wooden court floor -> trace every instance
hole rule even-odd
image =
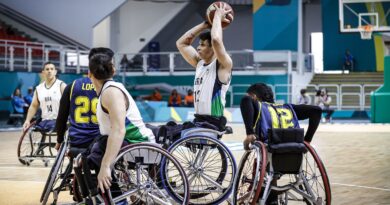
[[[315,146],[325,165],[332,185],[332,204],[359,205],[390,205],[390,124],[334,124],[321,124],[312,144]],[[16,155],[16,150],[20,132],[0,132],[0,205],[34,205],[39,204],[39,199],[49,171],[41,161],[34,162],[29,167],[21,165],[18,161]],[[223,139],[228,145],[241,143],[245,135],[243,124],[233,124],[234,135],[225,135]],[[66,192],[61,195],[60,200],[63,202],[71,202],[70,195]],[[236,146],[233,152],[238,162],[243,152]]]

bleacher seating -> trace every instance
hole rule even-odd
[[[32,57],[34,58],[38,58],[43,56],[44,52],[42,47],[38,45],[33,43],[33,42],[36,42],[36,39],[30,37],[22,32],[21,32],[9,25],[5,24],[5,23],[0,21],[0,40],[5,40],[7,41],[7,45],[13,45],[15,50],[14,51],[14,57],[23,57],[27,55],[27,47],[31,47],[32,49]],[[49,55],[49,59],[58,59],[59,57],[59,53],[55,51],[50,51]],[[3,44],[0,47],[0,55],[4,55],[10,51],[6,52],[6,49],[9,49],[9,47],[6,48]],[[27,42],[32,42],[32,43],[25,43]],[[26,47],[23,46],[26,45]]]

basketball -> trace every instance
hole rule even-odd
[[[226,19],[230,20],[230,23],[224,22],[222,22],[222,28],[224,28],[228,26],[233,21],[234,17],[234,13],[232,8],[228,3],[220,1],[219,1],[211,4],[208,8],[206,12],[206,18],[208,22],[212,25],[214,17],[215,12],[216,10],[216,6],[217,6],[221,7],[223,3],[224,5],[225,3],[225,10],[230,10],[232,11],[227,14],[226,15]]]

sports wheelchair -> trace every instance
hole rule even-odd
[[[230,196],[233,186],[234,177],[236,173],[236,163],[232,154],[225,144],[220,141],[223,134],[228,134],[232,133],[231,127],[227,127],[225,131],[220,132],[213,129],[198,127],[193,128],[182,130],[180,139],[179,139],[169,146],[168,151],[172,154],[174,158],[178,160],[183,167],[188,178],[190,189],[190,204],[218,204],[223,202]]]
[[[25,130],[19,140],[17,151],[18,160],[24,165],[28,166],[35,160],[42,160],[47,168],[50,160],[54,160],[57,152],[54,148],[56,144],[56,139],[54,138],[58,135],[55,132],[42,129],[38,125],[37,121],[35,121],[30,124],[29,128]]]
[[[150,143],[140,143],[128,145],[122,148],[119,153],[112,166],[112,188],[107,195],[102,195],[98,193],[96,179],[98,173],[93,173],[89,168],[86,157],[80,154],[83,150],[68,148],[67,144],[63,143],[60,149],[55,162],[51,170],[41,197],[41,204],[46,204],[51,193],[53,193],[53,204],[56,204],[59,192],[69,189],[76,203],[85,204],[184,204],[188,204],[189,200],[189,187],[187,178],[183,169],[177,161],[166,151],[157,145]],[[75,172],[82,170],[81,172],[86,183],[79,183],[75,174],[72,174],[72,166]],[[74,160],[70,158],[68,165],[65,167],[66,161],[65,156],[66,150],[74,156],[78,155]],[[83,166],[78,166],[80,161]]]
[[[52,200],[54,200],[49,204],[56,204],[58,200],[59,193],[62,191],[69,190],[71,195],[73,195],[73,200],[77,202],[81,202],[82,198],[81,193],[78,187],[78,183],[75,176],[72,171],[73,171],[73,161],[76,156],[80,153],[84,152],[87,148],[82,148],[70,147],[68,140],[68,136],[69,135],[65,134],[65,138],[63,143],[62,143],[48,176],[44,189],[41,195],[40,201],[42,205],[44,205],[48,202],[50,194],[53,194]]]
[[[233,204],[270,204],[274,205],[299,204],[326,205],[331,205],[331,190],[328,176],[323,163],[313,147],[308,143],[304,141],[304,134],[303,129],[270,129],[268,133],[268,142],[257,141],[252,144],[250,150],[245,152],[240,163],[238,173],[235,179],[233,198]]]

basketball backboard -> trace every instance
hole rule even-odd
[[[340,31],[343,33],[349,33],[366,31],[370,29],[374,32],[390,32],[390,0],[339,0],[339,13]]]

